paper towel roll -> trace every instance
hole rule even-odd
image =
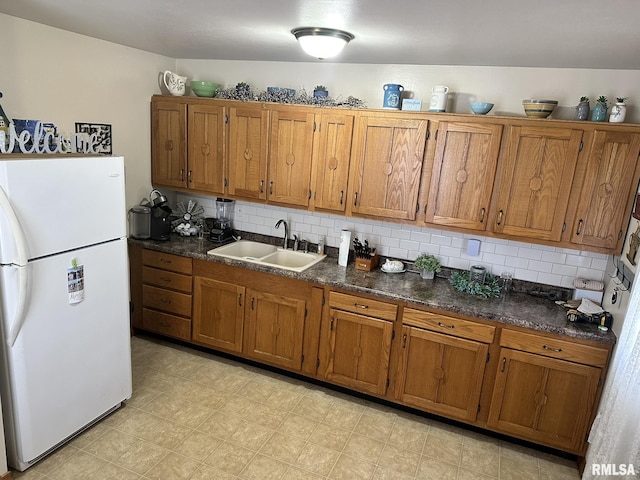
[[[343,266],[347,266],[348,259],[351,240],[351,231],[343,229],[341,232],[341,239],[339,247],[338,265]]]

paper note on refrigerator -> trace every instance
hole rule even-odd
[[[69,301],[70,304],[77,304],[84,300],[84,269],[83,265],[75,265],[72,267],[67,269],[67,278]]]

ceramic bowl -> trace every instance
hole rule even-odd
[[[481,102],[470,102],[470,106],[473,113],[476,114],[482,115],[486,114],[492,109],[494,105],[493,103]]]
[[[525,99],[522,103],[527,117],[538,118],[546,118],[552,113],[558,102],[554,100],[547,100]]]
[[[207,81],[191,81],[190,84],[191,89],[195,95],[202,97],[214,97],[220,87],[220,85],[216,83]]]

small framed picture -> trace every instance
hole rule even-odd
[[[75,133],[85,133],[89,135],[96,134],[98,141],[96,148],[96,152],[102,154],[112,154],[112,126],[108,124],[84,123],[75,122]]]

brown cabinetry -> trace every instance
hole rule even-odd
[[[584,453],[587,433],[591,423],[600,382],[603,375],[602,369],[608,358],[607,350],[558,339],[505,330],[502,336],[499,364],[489,413],[488,426],[518,437],[574,453]]]
[[[311,166],[313,149],[314,127],[314,114],[305,110],[273,109],[271,113],[270,148],[268,167],[269,184],[268,189],[268,200],[271,202],[308,207],[311,196]]]
[[[555,241],[559,241],[563,230],[574,173],[581,145],[582,130],[569,128],[517,125],[508,127],[508,135],[500,169],[501,177],[497,192],[497,204],[493,230],[498,233],[525,238]]]
[[[259,104],[229,107],[229,170],[228,191],[230,195],[250,200],[266,200],[267,161],[268,151],[269,112]]]
[[[153,100],[151,104],[151,165],[152,181],[154,185],[178,188],[186,188],[187,158],[187,103],[179,103],[160,100]]]
[[[353,126],[353,115],[333,113],[322,113],[316,123],[316,130],[314,142],[314,150],[312,166],[312,180],[313,198],[312,203],[314,208],[344,213],[346,205]]]
[[[637,186],[638,170],[638,157],[640,153],[640,133],[594,130],[588,150],[588,155],[585,174],[572,233],[571,241],[582,246],[600,247],[616,252],[621,250],[627,225],[626,223]]]
[[[250,290],[247,292],[248,298],[248,318],[245,336],[245,353],[252,358],[295,370],[300,370],[302,358],[304,325],[306,313],[306,303],[303,299],[290,298],[285,296]]]
[[[397,306],[387,303],[335,292],[329,292],[329,309],[327,322],[323,327],[323,334],[320,347],[325,356],[324,377],[328,380],[357,390],[382,396],[387,392],[389,364],[394,319],[396,318]]]
[[[142,254],[142,320],[141,325],[144,329],[183,340],[190,340],[191,335],[192,271],[191,259],[179,256],[143,249]]]
[[[213,194],[223,194],[226,168],[224,146],[224,107],[213,105],[187,104],[186,100],[176,99],[172,100],[154,99],[151,108],[152,130],[152,183],[157,186],[165,186],[175,188],[186,188]]]
[[[473,230],[486,230],[490,202],[492,194],[503,126],[498,124],[470,123],[445,121],[438,124],[436,148],[425,218],[428,223],[458,227]]]
[[[194,282],[193,341],[201,344],[234,352],[241,352],[243,335],[245,296],[245,289],[241,286],[200,276],[195,276]]]
[[[368,114],[362,113],[356,121],[351,159],[349,213],[408,220],[415,220],[418,207],[418,198],[427,136],[428,120],[422,116],[414,115],[385,115],[384,113]]]
[[[471,421],[475,420],[479,409],[480,397],[489,345],[493,340],[495,327],[456,318],[413,309],[405,308],[403,314],[403,323],[401,345],[402,351],[396,390],[396,398],[406,404],[450,417]]]

